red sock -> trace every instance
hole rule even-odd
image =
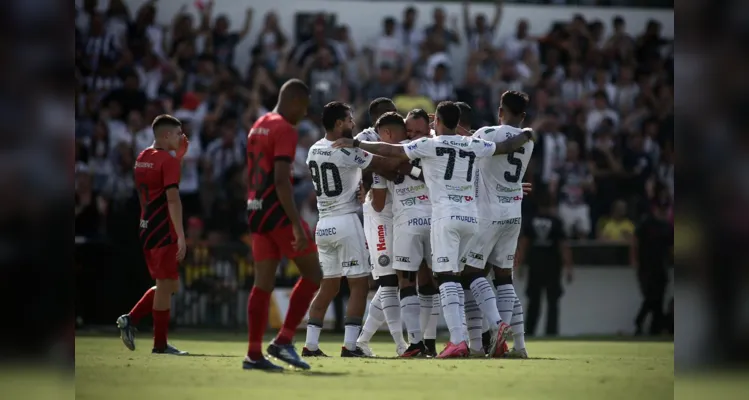
[[[262,340],[267,326],[269,309],[270,297],[271,294],[257,287],[253,287],[249,297],[248,306],[248,326],[249,336],[248,357],[252,360],[257,360],[262,358]]]
[[[154,326],[154,349],[162,349],[166,348],[167,342],[167,337],[168,327],[170,315],[170,310],[169,309],[165,310],[154,310],[152,311]]]
[[[129,313],[131,325],[137,325],[140,320],[152,311],[155,291],[155,286],[146,291],[140,300],[136,304]]]
[[[276,344],[290,344],[296,332],[297,328],[308,311],[311,302],[320,285],[300,277],[291,293],[289,301],[289,308],[282,328],[279,332],[275,340]]]

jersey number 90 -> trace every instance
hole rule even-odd
[[[314,161],[310,161],[308,165],[315,189],[316,195],[320,196],[324,194],[328,197],[335,197],[342,194],[343,188],[339,170],[335,164],[328,162],[323,162],[318,167],[318,163]],[[331,189],[329,182],[329,175],[332,180],[333,184]]]

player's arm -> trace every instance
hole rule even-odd
[[[293,227],[297,229],[301,227],[301,219],[294,201],[291,180],[291,166],[296,155],[297,137],[296,132],[290,130],[274,137],[273,149],[274,165],[274,174],[273,178],[277,196],[282,207]]]
[[[413,168],[408,161],[396,158],[390,158],[378,156],[372,156],[372,160],[368,167],[363,170],[365,176],[375,174],[379,175],[380,178],[383,178],[389,181],[393,181],[400,175],[410,174]],[[374,181],[370,187],[374,187]]]
[[[382,177],[377,174],[372,174],[373,182],[371,189],[372,197],[372,206],[375,211],[379,213],[384,209],[385,204],[388,190],[387,185]]]
[[[381,142],[374,142],[360,141],[356,139],[342,138],[337,140],[333,145],[334,148],[358,148],[383,157],[397,158],[403,160],[408,160],[409,158],[405,151],[403,146],[390,144]]]
[[[177,243],[178,247],[177,258],[180,262],[184,258],[185,252],[185,237],[183,223],[183,211],[179,191],[179,186],[181,170],[180,161],[176,158],[168,157],[162,168],[162,181],[167,199],[167,205],[171,222],[177,236]]]
[[[508,139],[501,142],[495,142],[496,147],[495,147],[493,155],[508,154],[518,149],[533,138],[533,130],[529,128],[526,128],[522,130],[521,134],[512,137]]]

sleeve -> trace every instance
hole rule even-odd
[[[387,189],[387,181],[382,177],[377,174],[373,173],[372,175],[373,179],[373,184],[372,182],[371,188],[376,189]]]
[[[477,157],[482,158],[489,157],[493,156],[496,148],[496,144],[494,142],[481,139],[472,139],[472,145],[474,149],[474,153],[475,153]]]
[[[372,161],[373,155],[365,151],[358,148],[352,149],[338,149],[337,154],[341,165],[347,167],[364,169],[368,167]]]
[[[295,158],[297,143],[297,135],[293,127],[288,126],[280,129],[273,137],[273,151],[274,161],[285,161],[292,163]]]
[[[423,138],[419,140],[408,144],[404,146],[404,150],[407,157],[412,160],[422,158],[429,158],[434,155],[430,151],[433,146],[433,142],[427,138]]]
[[[162,165],[162,183],[164,187],[164,190],[174,187],[174,188],[178,188],[180,180],[180,176],[181,172],[180,163],[176,158],[169,156]]]

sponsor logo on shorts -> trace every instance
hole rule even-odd
[[[512,254],[510,255],[508,255],[507,258],[508,261],[513,261],[514,259],[514,255]]]
[[[466,216],[451,216],[451,220],[453,220],[471,223],[476,224],[478,223],[478,219],[476,217]]]
[[[521,196],[497,196],[499,203],[505,204],[523,200]]]
[[[395,256],[395,261],[397,262],[406,263],[410,263],[410,259],[409,257],[399,256]]]
[[[474,186],[472,185],[455,186],[453,185],[445,185],[446,190],[451,191],[464,191],[473,190]]]
[[[141,229],[147,229],[148,227],[148,220],[145,220],[141,219],[139,225]]]
[[[317,155],[330,157],[332,154],[332,150],[314,149],[312,151],[312,155]],[[344,149],[340,150],[343,151],[343,150]]]
[[[497,221],[492,221],[492,225],[516,225],[521,223],[522,219],[521,217],[517,217],[519,218],[515,218]]]
[[[473,252],[469,252],[468,257],[470,257],[474,259],[483,261],[483,255],[478,253]]]
[[[431,224],[431,218],[426,217],[428,218],[413,218],[407,221],[408,226],[430,226]]]
[[[496,191],[501,192],[516,192],[521,190],[522,189],[509,188],[504,186],[500,184],[499,183],[496,187]]]
[[[448,257],[440,257],[435,260],[439,263],[448,263],[450,261]]]
[[[342,267],[344,268],[348,268],[352,267],[359,266],[359,264],[357,260],[351,260],[353,261],[343,262],[342,263]]]
[[[378,225],[377,229],[378,241],[377,245],[376,246],[377,251],[383,251],[387,250],[385,236],[385,226],[383,225]]]
[[[336,233],[336,227],[332,227],[330,228],[317,229],[315,233],[317,237],[318,236],[322,237],[335,235]]]
[[[425,184],[421,184],[419,185],[400,188],[396,188],[396,195],[403,196],[401,195],[406,195],[410,194],[417,193],[426,189],[426,185]]]
[[[247,201],[247,210],[262,210],[263,208],[263,200],[261,199],[251,199]]]
[[[386,255],[380,255],[378,258],[378,264],[382,267],[388,266],[390,263],[390,258]]]

